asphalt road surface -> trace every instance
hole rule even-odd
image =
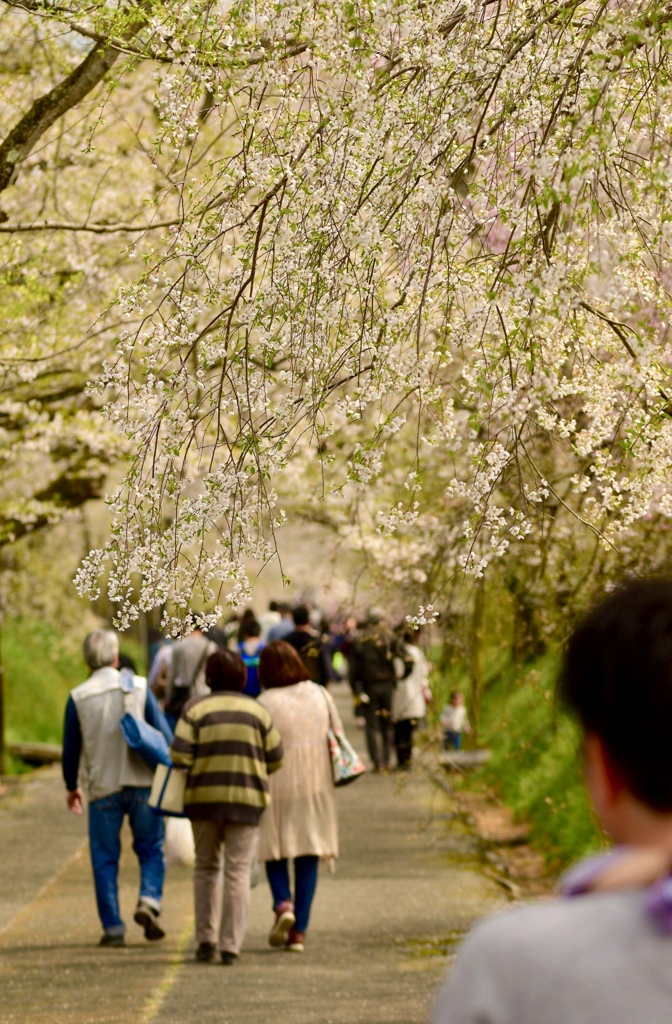
[[[86,820],[67,813],[59,768],[43,769],[0,799],[0,1024],[323,1024],[419,1024],[426,1021],[434,990],[448,968],[457,940],[475,919],[504,905],[504,898],[495,883],[482,874],[469,837],[453,822],[444,796],[418,768],[405,775],[376,776],[370,773],[338,793],[341,851],[335,875],[322,869],[304,955],[269,948],[266,937],[273,918],[269,891],[264,876],[253,890],[250,923],[240,962],[231,967],[194,962],[191,870],[169,866],[162,919],[168,934],[163,943],[148,944],[132,920],[138,875],[129,835],[125,834],[120,879],[123,912],[128,924],[126,949],[98,949],[100,927],[96,913],[86,837]],[[363,737],[350,714],[347,687],[338,685],[335,692],[350,738],[363,751]]]

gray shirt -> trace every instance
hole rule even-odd
[[[672,937],[661,934],[643,909],[643,892],[623,891],[568,898],[506,912],[478,925],[461,948],[451,975],[441,989],[431,1019],[433,1024],[640,1024],[672,1024]]]
[[[167,703],[177,687],[189,687],[189,696],[201,696],[210,692],[205,680],[205,664],[208,656],[212,653],[217,651],[217,645],[199,633],[193,633],[184,638],[177,640],[172,646],[172,654],[166,698]]]

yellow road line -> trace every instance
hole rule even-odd
[[[141,1019],[142,1024],[151,1024],[156,1018],[166,997],[169,993],[176,979],[179,970],[183,963],[185,951],[193,931],[194,924],[192,919],[180,934],[175,952],[172,956],[170,964],[163,978],[147,1001],[145,1005]]]

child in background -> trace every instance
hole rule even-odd
[[[462,732],[469,733],[470,729],[465,702],[464,694],[460,691],[452,691],[449,703],[442,708],[440,715],[440,721],[444,731],[443,736],[443,746],[445,750],[459,750],[461,746],[461,738]]]

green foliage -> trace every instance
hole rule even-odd
[[[65,644],[60,633],[42,621],[26,618],[6,622],[1,639],[6,695],[6,738],[8,742],[26,741],[55,743],[61,741],[63,713],[70,689],[85,679],[87,673],[79,651]]]
[[[79,646],[66,641],[58,630],[43,621],[29,618],[22,618],[7,622],[3,629],[1,640],[3,665],[5,674],[6,710],[6,738],[8,742],[41,742],[60,743],[62,738],[62,725],[65,706],[70,690],[87,677],[88,672],[80,653]],[[136,660],[139,672],[145,672],[140,647],[124,635],[121,648]]]
[[[601,833],[590,808],[582,776],[580,740],[575,724],[557,707],[554,694],[558,662],[557,653],[547,654],[518,670],[500,649],[486,658],[486,681],[482,701],[481,744],[493,750],[492,762],[473,780],[493,787],[518,818],[531,822],[533,843],[543,851],[551,864],[564,865],[596,849],[602,842]],[[444,675],[437,685],[437,705],[451,688],[462,688],[468,696],[468,683],[463,665]]]

